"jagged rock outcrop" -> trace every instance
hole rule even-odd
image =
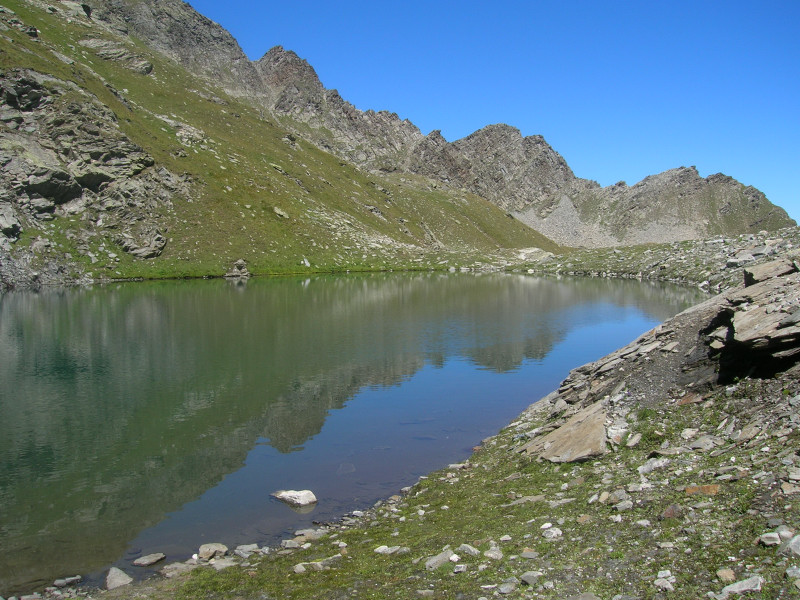
[[[202,75],[222,86],[227,93],[233,96],[258,97],[266,93],[254,66],[247,58],[233,37],[219,25],[195,11],[189,4],[179,0],[149,0],[133,2],[124,0],[93,0],[91,18],[97,23],[103,24],[117,34],[128,35],[143,40],[152,48],[177,61],[195,73]]]
[[[532,432],[531,439],[518,448],[518,452],[555,462],[573,462],[604,454],[607,443],[618,445],[628,432],[626,417],[633,399],[651,406],[674,394],[676,389],[690,389],[679,399],[681,403],[697,402],[714,386],[730,384],[744,377],[773,378],[779,373],[794,374],[800,369],[800,266],[793,258],[785,257],[745,269],[744,285],[712,298],[683,312],[624,347],[601,359],[573,370],[556,391],[531,407],[528,412],[549,413],[549,424]]]

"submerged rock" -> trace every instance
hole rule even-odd
[[[165,559],[166,555],[162,553],[153,553],[136,559],[133,563],[136,566],[150,566]]]

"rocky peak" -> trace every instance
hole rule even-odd
[[[315,70],[306,60],[299,57],[295,52],[286,50],[281,46],[275,46],[262,56],[255,64],[258,71],[265,83],[273,90],[279,90],[289,85],[316,90],[321,94],[324,89]]]
[[[257,97],[264,94],[264,87],[256,70],[231,34],[216,23],[196,12],[189,4],[179,0],[141,0],[134,2],[123,0],[94,0],[92,18],[119,33],[127,34],[145,41],[152,48],[175,60],[195,73],[209,78],[222,85],[227,93],[236,96]]]

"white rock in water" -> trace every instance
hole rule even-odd
[[[132,583],[133,579],[117,567],[112,567],[109,571],[106,580],[106,587],[109,591]]]
[[[309,490],[280,490],[272,494],[272,496],[294,507],[306,507],[317,503],[317,499],[313,492]]]

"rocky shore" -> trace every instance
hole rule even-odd
[[[687,248],[649,250],[650,272],[630,262],[582,274],[656,277],[673,265],[685,280],[724,290],[596,362],[574,369],[554,393],[535,403],[495,437],[485,440],[468,460],[436,472],[367,511],[355,511],[338,522],[300,531],[277,547],[205,545],[189,561],[163,566],[160,576],[130,585],[126,573],[113,569],[103,592],[74,587],[75,581],[60,581],[37,597],[178,598],[493,598],[558,598],[616,600],[659,598],[795,597],[800,591],[800,269],[795,229],[776,235],[687,244]],[[579,273],[591,261],[585,259],[551,259],[547,269]],[[607,260],[632,249],[609,250]],[[161,557],[147,556],[140,561],[158,563]]]

